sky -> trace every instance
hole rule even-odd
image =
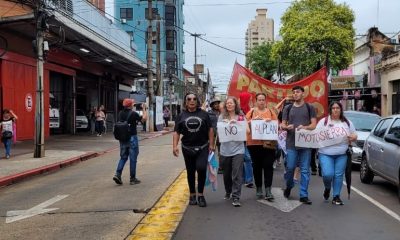
[[[184,11],[185,22],[184,29],[192,33],[206,34],[202,37],[225,47],[241,53],[245,53],[245,34],[248,24],[256,15],[256,8],[268,8],[267,17],[273,19],[275,27],[274,34],[276,37],[279,33],[280,23],[280,18],[293,0],[185,0]],[[398,20],[398,15],[400,11],[400,0],[334,0],[338,3],[346,3],[354,11],[356,19],[354,25],[357,34],[365,34],[370,27],[377,26],[381,32],[390,37],[400,31],[400,23]],[[206,66],[209,70],[212,78],[213,84],[218,92],[225,92],[230,79],[234,63],[237,61],[244,66],[245,60],[244,56],[227,51],[200,40],[197,40],[197,62]],[[185,68],[193,72],[194,56],[194,38],[185,32],[185,43],[184,47],[185,55]],[[209,4],[213,6],[203,6]]]

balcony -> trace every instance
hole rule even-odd
[[[397,52],[385,58],[382,58],[382,59],[380,63],[375,65],[375,70],[382,72],[396,67],[400,66],[400,51]]]

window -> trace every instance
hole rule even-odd
[[[158,15],[158,9],[156,8],[152,8],[152,18],[155,19],[155,16]],[[145,18],[148,19],[148,8],[145,8]]]
[[[165,16],[166,26],[171,26],[175,25],[175,7],[173,6],[166,6],[165,9]]]
[[[386,131],[390,124],[392,119],[385,119],[380,122],[382,123],[379,123],[377,127],[374,131],[374,135],[381,138],[383,137]]]
[[[120,8],[120,18],[123,19],[129,20],[133,20],[133,8]]]
[[[392,86],[393,86],[392,103],[392,114],[399,114],[400,112],[400,80],[396,80],[398,81],[393,81]]]
[[[388,133],[389,134],[394,134],[395,137],[400,139],[400,119],[396,119],[392,125]]]
[[[167,30],[166,33],[166,50],[175,50],[175,36],[176,34],[174,30]]]

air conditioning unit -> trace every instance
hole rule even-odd
[[[127,20],[123,18],[124,19],[122,19],[119,21],[123,24],[126,24],[127,22]]]

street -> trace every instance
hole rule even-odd
[[[138,161],[137,174],[142,183],[137,185],[129,185],[129,163],[124,167],[123,178],[124,184],[120,186],[116,185],[112,179],[119,156],[119,151],[114,151],[65,169],[56,173],[42,176],[4,188],[0,189],[0,231],[1,239],[125,239],[144,215],[141,211],[147,208],[151,208],[168,187],[182,171],[184,167],[183,161],[172,156],[171,149],[171,134],[160,137],[141,141]],[[65,197],[43,208],[59,208],[56,210],[6,224],[6,215],[8,211],[21,210],[28,210],[57,196]]]

